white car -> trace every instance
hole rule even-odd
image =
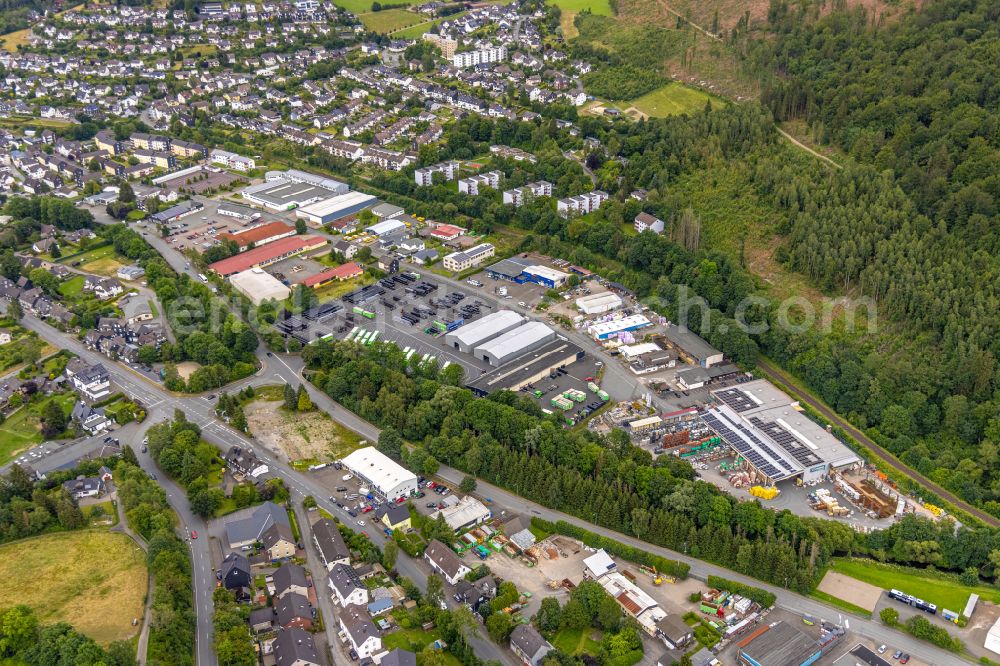
[[[352,479],[353,477],[353,475],[351,474],[347,474],[342,477],[343,482],[344,481],[348,481]]]
[[[360,519],[356,522],[359,526],[363,526],[365,525],[365,521]]]

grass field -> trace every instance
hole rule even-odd
[[[62,283],[59,288],[60,293],[67,298],[72,298],[77,296],[83,291],[84,278],[82,275],[78,275]]]
[[[672,82],[643,96],[630,101],[617,104],[623,110],[633,106],[641,112],[651,117],[665,117],[673,115],[692,114],[704,110],[707,101],[711,101],[716,108],[725,104],[724,100],[694,88],[676,82]]]
[[[983,585],[972,587],[964,586],[950,575],[882,564],[873,561],[840,559],[833,559],[831,569],[845,575],[885,589],[895,588],[935,604],[940,608],[945,608],[958,612],[962,611],[971,593],[978,593],[981,599],[1000,604],[1000,588]]]
[[[42,442],[39,416],[47,403],[53,400],[57,401],[63,408],[67,415],[71,412],[76,399],[75,393],[67,393],[52,396],[25,406],[17,410],[0,426],[0,464],[5,464],[20,452],[34,445]]]
[[[868,610],[844,600],[838,598],[819,590],[815,590],[809,595],[818,600],[838,607],[844,610],[871,619],[872,613]]]
[[[392,32],[392,36],[401,39],[417,39],[427,32],[433,27],[445,19],[437,19],[435,20],[427,21],[394,31]],[[453,18],[459,16],[464,12],[461,13],[449,18]]]
[[[564,653],[570,655],[576,655],[587,654],[595,657],[600,651],[600,644],[591,635],[595,631],[590,628],[585,630],[565,628],[559,631],[555,636],[552,642],[554,646]]]
[[[138,632],[138,627],[131,627],[132,619],[142,616],[147,584],[147,573],[143,553],[133,541],[124,535],[101,530],[86,530],[47,535],[0,546],[0,574],[6,582],[0,591],[0,608],[22,603],[32,608],[42,623],[68,622],[78,630],[103,644],[128,638]],[[30,561],[30,569],[24,565]]]
[[[81,254],[64,257],[59,263],[73,266],[90,273],[111,277],[115,275],[118,269],[126,264],[124,258],[119,256],[112,245],[105,245],[87,251]]]
[[[558,7],[564,12],[570,12],[577,13],[588,10],[595,15],[601,15],[610,16],[614,14],[609,0],[550,0],[550,3]]]
[[[426,21],[423,16],[404,9],[391,9],[378,12],[370,12],[357,15],[368,30],[378,33],[388,33]]]
[[[323,303],[334,300],[338,300],[345,295],[363,286],[372,282],[370,277],[363,276],[356,278],[334,282],[315,291],[319,303]]]

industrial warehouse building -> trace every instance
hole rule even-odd
[[[530,352],[555,339],[555,332],[543,322],[531,321],[509,331],[493,339],[475,347],[473,355],[495,367],[499,367],[521,356]]]
[[[577,308],[583,313],[588,315],[601,314],[615,310],[621,307],[623,302],[620,296],[611,292],[602,292],[604,293],[593,294],[576,299]]]
[[[296,212],[297,217],[302,218],[315,225],[322,226],[334,221],[357,213],[376,204],[378,200],[374,196],[359,192],[349,192],[318,201],[300,208]]]
[[[766,485],[773,485],[782,481],[800,478],[806,483],[822,479],[831,469],[838,469],[859,463],[860,459],[851,449],[803,413],[799,404],[766,380],[757,380],[711,392],[718,404],[703,412],[703,421],[731,448],[743,459],[743,464],[753,477],[753,481]]]
[[[366,447],[352,452],[341,461],[344,466],[368,485],[372,493],[389,501],[393,501],[401,497],[407,497],[418,490],[417,476],[372,447]]]
[[[811,637],[793,625],[783,621],[778,621],[754,632],[751,636],[738,644],[738,659],[740,664],[751,666],[807,666],[816,662],[823,656],[824,650],[833,644],[832,639],[824,644]]]
[[[349,262],[339,266],[326,270],[305,279],[301,282],[304,286],[318,289],[333,282],[347,280],[361,276],[364,272],[362,268],[355,262]]]
[[[296,231],[294,227],[283,222],[274,221],[246,229],[236,231],[232,233],[223,233],[216,236],[221,241],[231,240],[237,243],[241,251],[246,249],[251,244],[258,247],[277,240],[295,235]]]
[[[704,368],[723,362],[724,354],[710,345],[705,340],[685,327],[674,324],[668,322],[665,334],[670,343],[678,350],[685,359]]]
[[[560,288],[568,282],[570,275],[561,271],[537,264],[534,260],[522,257],[502,260],[490,266],[486,270],[487,276],[493,279],[510,281],[520,284],[529,283],[538,284],[547,288]]]
[[[323,237],[304,235],[284,238],[219,261],[210,265],[209,269],[224,277],[256,267],[266,266],[286,258],[325,246],[329,242]]]
[[[368,227],[366,231],[370,234],[380,238],[387,237],[406,232],[406,226],[404,222],[394,218],[383,220]]]
[[[338,181],[296,170],[290,170],[285,172],[268,172],[265,177],[265,182],[245,188],[242,192],[244,199],[269,209],[277,211],[285,211],[303,207],[313,203],[347,193],[349,189],[347,185]]]
[[[524,355],[503,367],[488,372],[469,382],[466,386],[481,397],[502,390],[519,391],[524,387],[548,376],[553,369],[569,365],[584,357],[584,350],[575,344],[557,336],[555,340]]]
[[[290,291],[288,287],[259,267],[250,269],[230,276],[229,280],[235,289],[250,299],[253,304],[259,306],[263,301],[271,299],[281,301],[289,297]]]
[[[620,333],[634,331],[651,325],[651,323],[644,315],[633,315],[617,319],[593,324],[588,327],[588,333],[596,340],[606,340],[615,337]]]
[[[475,347],[503,334],[521,325],[525,319],[521,314],[508,310],[499,310],[471,323],[466,324],[446,334],[445,341],[448,346],[466,353],[472,353]]]

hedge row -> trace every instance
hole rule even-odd
[[[774,594],[758,588],[717,576],[711,575],[707,577],[706,583],[709,587],[726,591],[746,597],[766,608],[774,605],[776,598]]]
[[[690,568],[688,564],[665,558],[594,533],[564,521],[558,521],[554,523],[532,516],[532,524],[539,529],[551,533],[556,533],[578,539],[588,546],[595,548],[603,549],[612,554],[640,565],[655,567],[658,572],[682,579],[687,578]]]

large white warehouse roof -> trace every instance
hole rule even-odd
[[[357,450],[342,459],[342,463],[349,469],[367,479],[384,494],[389,493],[401,484],[409,481],[416,482],[416,475],[389,458],[373,447],[366,447]]]
[[[555,338],[555,332],[543,322],[531,321],[475,348],[476,357],[488,355],[499,360],[515,357],[527,350],[531,349],[540,343]]]
[[[499,310],[478,320],[462,326],[446,335],[446,340],[449,344],[457,342],[464,347],[471,348],[482,342],[505,332],[525,321],[523,316],[511,310]]]

